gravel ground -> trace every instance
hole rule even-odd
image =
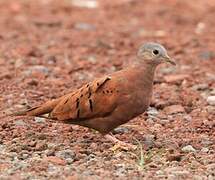
[[[65,0],[59,1],[55,0],[0,0],[0,130],[0,179],[71,179],[178,179],[211,180],[215,179],[215,44],[215,20],[215,2],[208,0],[203,1],[171,0],[120,0],[114,1],[90,0]],[[122,150],[102,137],[99,133],[82,127],[57,123],[40,118],[18,117],[8,117],[3,114],[23,108],[36,105],[48,99],[55,98],[72,90],[93,79],[120,69],[127,65],[135,56],[136,50],[141,42],[154,41],[164,44],[177,62],[177,67],[162,65],[158,68],[155,79],[153,100],[147,113],[114,130],[115,136],[121,140],[138,145],[136,150]]]

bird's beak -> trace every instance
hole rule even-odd
[[[164,56],[164,61],[169,63],[173,65],[176,65],[176,62],[167,55]]]

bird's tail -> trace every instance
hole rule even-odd
[[[48,101],[45,103],[39,106],[31,108],[31,109],[15,112],[9,115],[14,116],[39,116],[49,113],[54,109],[61,99],[59,98],[60,99],[56,99],[54,100]]]

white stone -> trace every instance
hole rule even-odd
[[[37,117],[34,118],[34,119],[36,123],[45,123],[46,122],[45,118]]]
[[[214,106],[215,106],[215,96],[209,96],[207,99],[208,104]]]
[[[88,8],[93,9],[98,7],[98,3],[97,0],[73,0],[71,1],[73,6],[75,6],[84,8]]]
[[[184,146],[182,149],[183,152],[196,152],[196,148],[195,150],[191,145],[186,145],[188,146]]]

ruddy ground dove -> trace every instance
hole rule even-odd
[[[112,74],[95,80],[68,94],[56,99],[47,102],[37,107],[25,111],[14,113],[16,115],[41,116],[48,113],[50,119],[66,123],[79,125],[94,129],[98,131],[109,139],[115,142],[119,143],[121,142],[114,137],[109,135],[108,133],[120,125],[126,123],[133,118],[143,113],[148,108],[152,96],[153,82],[156,66],[163,62],[168,62],[175,65],[175,63],[168,55],[166,50],[162,45],[155,43],[146,43],[141,46],[138,51],[136,60],[128,67],[120,71],[115,72]]]

